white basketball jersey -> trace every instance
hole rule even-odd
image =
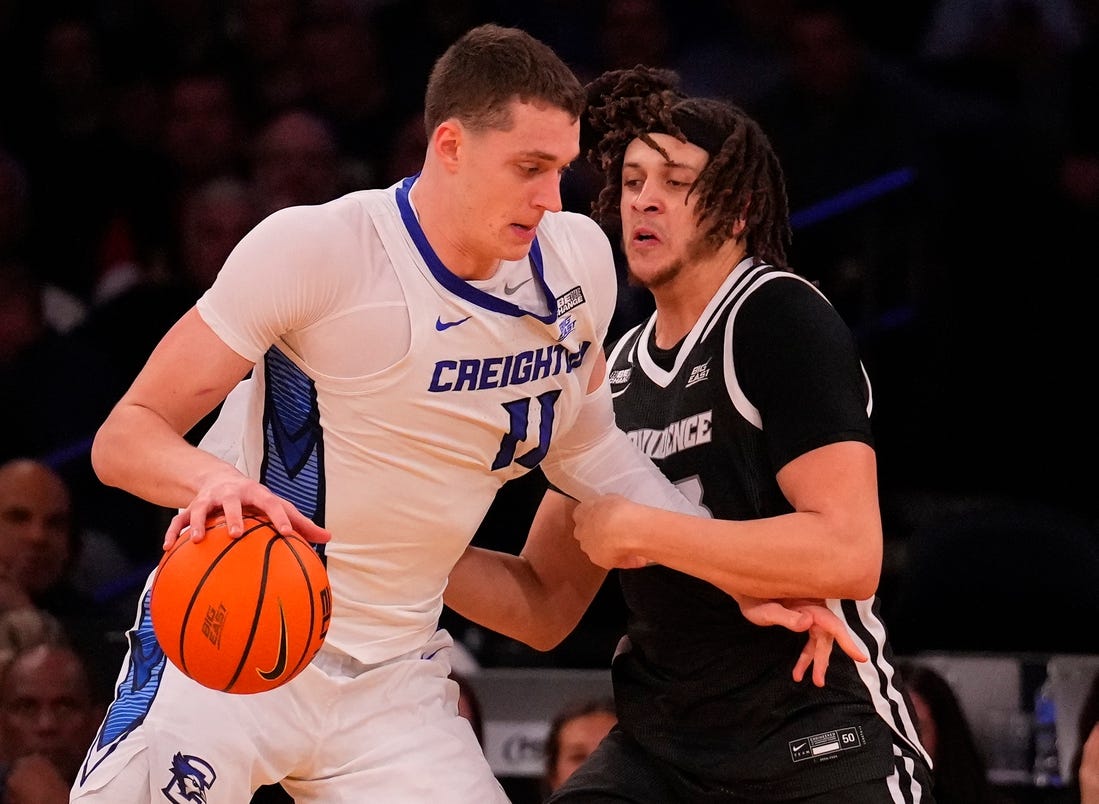
[[[242,241],[197,307],[206,322],[236,351],[257,363],[251,379],[232,396],[214,430],[219,440],[241,419],[238,466],[333,532],[324,549],[335,602],[327,642],[368,665],[413,650],[435,632],[448,573],[469,543],[500,486],[536,466],[575,419],[613,312],[617,285],[609,243],[590,218],[566,212],[545,214],[528,259],[501,265],[502,293],[494,296],[448,272],[428,245],[407,198],[412,178],[388,189],[357,192],[323,205],[286,209],[271,216]],[[513,300],[535,290],[534,302],[523,309]]]

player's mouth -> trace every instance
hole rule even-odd
[[[518,223],[511,224],[512,231],[521,239],[529,242],[533,241],[537,233],[537,224],[531,225],[530,226]]]
[[[653,230],[647,227],[639,227],[634,229],[631,235],[631,243],[634,247],[645,248],[657,246],[663,242],[660,236]]]

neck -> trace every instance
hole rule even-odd
[[[494,275],[500,264],[500,260],[495,258],[485,258],[473,252],[461,235],[465,228],[461,220],[461,211],[450,204],[449,199],[456,195],[447,191],[441,184],[449,178],[436,175],[436,170],[430,163],[425,165],[421,174],[412,187],[409,196],[424,234],[435,253],[450,272],[464,280],[486,279]]]
[[[746,245],[741,241],[727,240],[719,249],[690,257],[681,270],[670,280],[659,287],[652,289],[656,308],[655,336],[657,345],[661,348],[670,348],[680,341],[694,326],[715,294],[733,270],[746,257]]]

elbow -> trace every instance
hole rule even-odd
[[[856,542],[843,565],[846,569],[842,580],[843,590],[839,597],[856,600],[865,600],[875,595],[879,585],[882,566],[882,540],[880,531]]]
[[[550,651],[557,647],[563,639],[563,636],[547,636],[539,635],[525,643],[531,648],[539,652],[545,653]]]
[[[549,629],[539,629],[532,634],[530,639],[525,643],[534,650],[541,652],[548,652],[558,647],[572,629],[561,627],[556,627]]]
[[[861,571],[853,573],[846,584],[848,592],[841,597],[856,600],[864,600],[876,595],[880,580],[880,562],[874,567],[867,567]]]
[[[117,486],[118,482],[114,475],[112,456],[112,450],[110,446],[111,437],[109,427],[105,423],[96,433],[90,449],[90,462],[96,477],[106,486]]]

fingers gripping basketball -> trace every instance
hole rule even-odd
[[[207,520],[205,540],[180,539],[161,559],[152,587],[150,605],[154,630],[165,655],[183,672],[206,687],[233,693],[257,693],[280,686],[301,672],[322,646],[331,616],[331,593],[324,565],[310,544],[296,534],[279,534],[264,516],[245,514],[243,536],[231,539],[220,513]]]

